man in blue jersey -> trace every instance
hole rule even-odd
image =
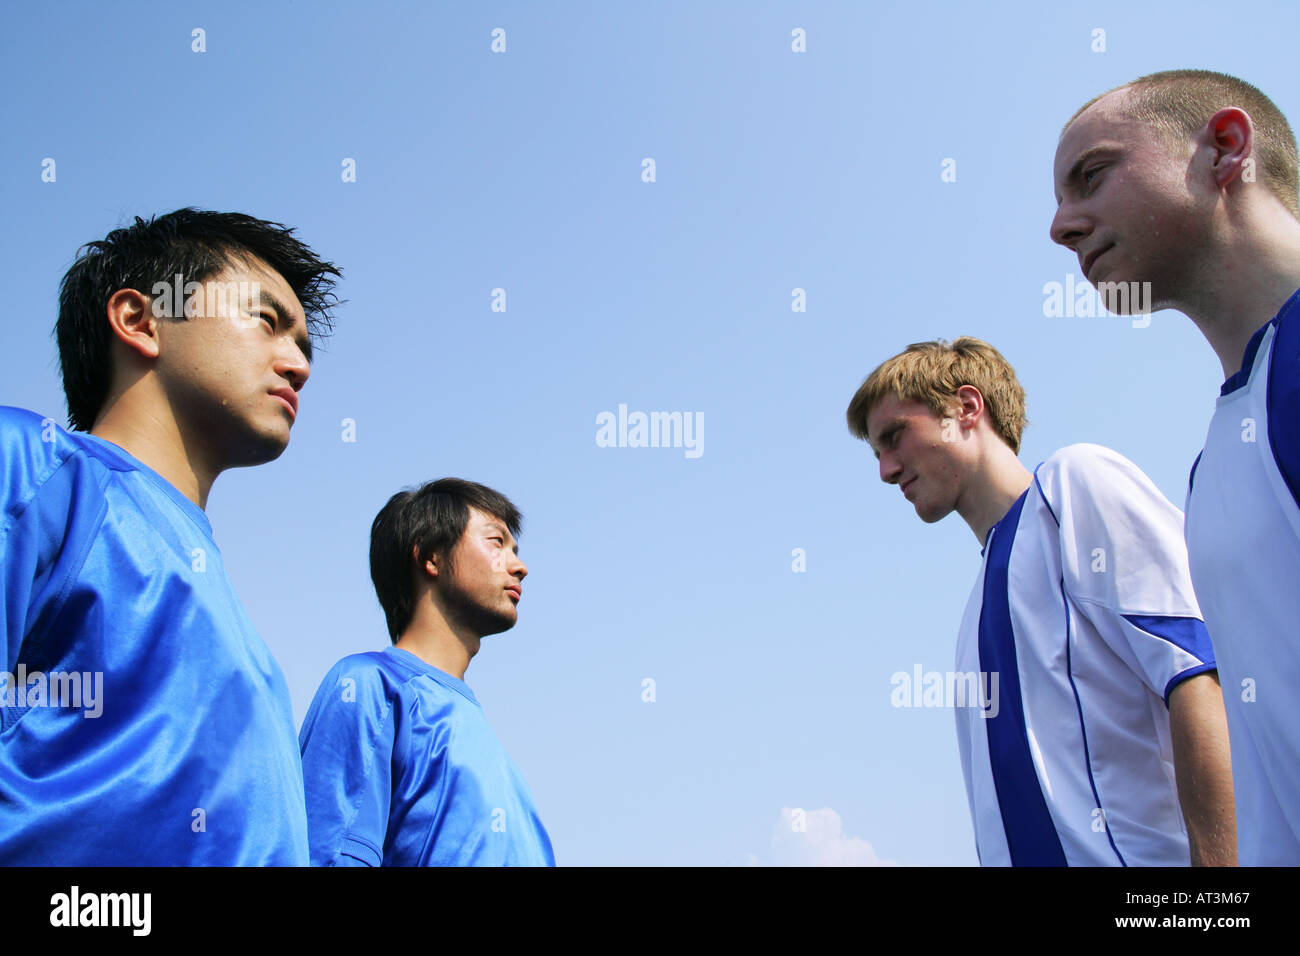
[[[226,469],[272,461],[285,449],[309,372],[312,335],[328,326],[335,270],[280,225],[238,214],[184,209],[125,227],[85,246],[63,279],[56,330],[71,430],[25,410],[0,407],[0,631],[5,662],[0,677],[0,864],[118,865],[304,865],[308,862],[305,805],[290,702],[284,677],[231,588],[204,509],[214,480]]]
[[[1207,71],[1181,70],[1149,75],[1089,101],[1068,122],[1056,150],[1053,178],[1058,205],[1050,237],[1076,253],[1086,276],[1121,313],[1136,289],[1151,308],[1181,310],[1201,330],[1219,360],[1224,378],[1202,453],[1192,466],[1187,503],[1186,537],[1192,578],[1218,660],[1230,731],[1240,862],[1245,865],[1300,865],[1300,587],[1300,319],[1300,207],[1296,138],[1282,113],[1261,91],[1237,78]]]
[[[484,637],[514,627],[527,569],[516,552],[522,516],[506,497],[479,484],[448,477],[393,496],[373,521],[370,552],[371,575],[394,646],[344,658],[324,678],[300,731],[313,866],[555,865],[553,850],[524,778],[497,740],[464,676]]]
[[[954,680],[980,691],[956,707],[959,746],[979,857],[983,865],[1227,865],[1235,863],[1231,777],[1225,721],[1214,659],[1187,572],[1180,513],[1133,464],[1108,448],[1080,444],[1061,449],[1031,472],[1017,458],[1025,419],[1024,392],[1007,360],[986,342],[964,336],[952,342],[920,342],[882,364],[864,381],[846,411],[850,431],[876,451],[881,481],[896,485],[927,524],[957,511],[982,545],[983,562],[959,632]]]

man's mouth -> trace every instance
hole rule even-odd
[[[1097,260],[1111,248],[1113,248],[1113,243],[1092,251],[1084,257],[1081,266],[1086,279],[1091,280],[1091,271]]]
[[[298,397],[295,391],[291,388],[280,388],[271,392],[272,396],[280,400],[288,409],[295,421],[298,409]]]

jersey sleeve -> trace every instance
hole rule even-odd
[[[32,650],[26,643],[43,638],[61,606],[66,583],[85,556],[103,516],[103,502],[87,469],[76,467],[75,451],[53,421],[22,409],[0,408],[0,634],[3,671],[12,675],[19,660],[26,660]]]
[[[307,809],[310,861],[313,866],[378,866],[382,863],[391,802],[396,718],[394,708],[401,705],[394,689],[377,667],[363,655],[343,660],[327,675],[309,709],[300,736]]]
[[[1073,445],[1056,453],[1039,467],[1034,479],[1059,527],[1063,588],[1107,644],[1150,689],[1168,702],[1168,694],[1184,679],[1216,668],[1213,650],[1192,586],[1183,532],[1183,516],[1138,467],[1114,451],[1094,445]]]

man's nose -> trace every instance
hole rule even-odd
[[[1052,220],[1049,232],[1050,238],[1058,244],[1072,248],[1090,231],[1090,224],[1080,215],[1071,203],[1063,203],[1057,210]]]
[[[895,483],[901,471],[901,467],[890,454],[881,454],[879,461],[879,470],[881,482],[890,483]]]

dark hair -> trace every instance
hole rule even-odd
[[[134,225],[113,230],[103,239],[84,244],[62,280],[56,334],[70,427],[89,431],[107,398],[112,379],[111,332],[106,317],[106,302],[119,289],[131,288],[149,296],[156,283],[171,283],[178,273],[184,282],[203,282],[231,264],[231,259],[252,254],[265,262],[283,277],[303,306],[309,334],[319,340],[333,329],[329,310],[338,304],[332,277],[341,277],[340,270],[293,236],[293,229],[238,213],[217,213],[188,207],[147,220],[136,216]]]
[[[444,478],[393,495],[374,519],[371,530],[370,551],[371,576],[379,602],[384,611],[391,640],[395,643],[410,623],[416,606],[412,571],[435,555],[442,558],[450,570],[452,552],[468,525],[470,505],[504,522],[517,539],[522,525],[522,515],[506,497],[486,486],[456,478]]]

